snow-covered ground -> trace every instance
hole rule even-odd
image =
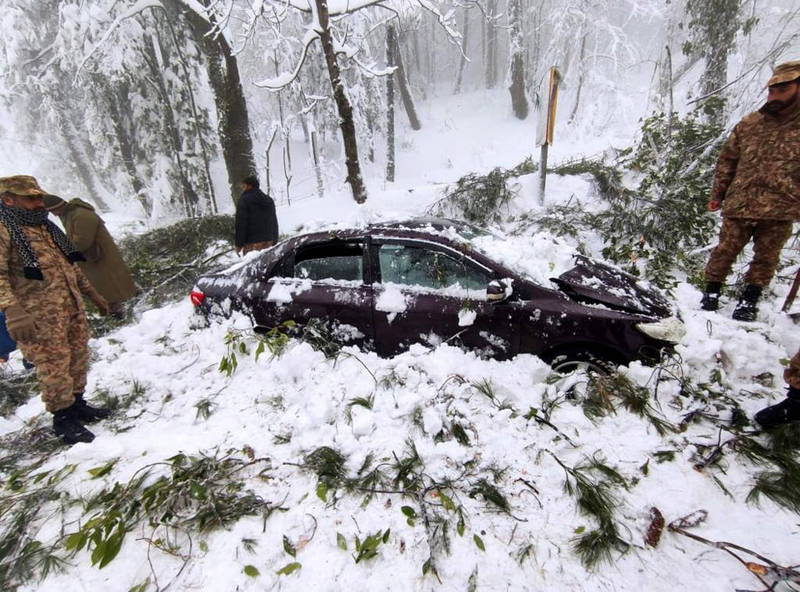
[[[711,382],[713,374],[747,415],[782,397],[781,360],[792,356],[800,343],[794,322],[777,310],[789,286],[779,282],[761,306],[760,322],[745,324],[730,320],[731,303],[715,314],[698,310],[699,291],[684,283],[676,291],[676,301],[689,332],[676,350],[681,363],[662,373],[637,363],[621,370],[630,380],[651,390],[654,413],[676,426],[692,411],[703,411],[700,419],[661,436],[652,423],[615,404],[616,411],[591,421],[578,401],[565,397],[565,381],[553,381],[548,365],[528,354],[503,362],[485,360],[445,344],[434,349],[418,346],[390,360],[349,348],[332,360],[302,341],[291,340],[282,354],[254,356],[256,341],[243,317],[196,329],[189,299],[142,313],[137,322],[91,343],[94,355],[87,392],[126,396],[136,389],[142,397],[120,416],[92,427],[98,439],[58,451],[37,472],[75,464],[77,469],[57,487],[83,498],[132,479],[138,470],[181,453],[266,458],[244,472],[246,486],[277,509],[267,517],[245,517],[226,529],[176,534],[170,544],[152,542],[165,534],[144,523],[127,534],[117,557],[104,569],[92,568],[89,551],[78,551],[67,569],[22,587],[26,590],[128,590],[148,581],[147,590],[358,590],[646,590],[651,591],[760,589],[754,577],[728,553],[665,530],[656,549],[644,545],[652,508],[659,508],[667,523],[702,509],[709,517],[691,531],[709,540],[737,543],[786,566],[800,562],[797,541],[800,518],[763,497],[759,505],[744,501],[762,468],[729,450],[717,466],[695,469],[717,443],[733,436],[723,429],[734,408],[681,391],[680,372],[694,385]],[[281,205],[278,212],[283,232],[420,215],[440,196],[441,186],[468,172],[513,166],[532,153],[533,129],[513,119],[499,93],[457,97],[429,108],[429,124],[399,156],[399,182],[388,187],[371,180],[367,205],[357,206],[343,187],[329,195]],[[580,512],[564,482],[575,483],[562,466],[576,468],[595,458],[621,474],[625,484],[614,486],[614,521],[629,550],[587,571],[573,549],[573,539],[598,527],[595,519]],[[418,495],[401,482],[379,486],[365,505],[365,491],[319,488],[317,476],[304,465],[308,454],[324,446],[342,453],[348,477],[377,467],[391,483],[398,459],[408,457],[412,444],[420,457],[414,469],[423,483]],[[603,137],[578,137],[568,129],[553,151],[556,162],[629,142],[635,126],[621,122]],[[76,531],[93,514],[73,505],[60,513],[56,502],[36,520],[36,538],[46,542]],[[551,177],[547,203],[593,200],[588,179]],[[36,398],[0,422],[0,433],[9,434],[35,422],[48,422]],[[356,562],[355,540],[389,529],[376,557]],[[231,329],[238,331],[246,351],[237,350],[238,367],[229,375],[218,368],[229,351],[224,339]],[[522,178],[514,210],[536,212],[535,179]],[[509,502],[506,512],[480,494],[481,483],[491,483]],[[560,253],[543,249],[535,261],[545,278]],[[94,479],[88,471],[115,461],[110,471]],[[301,566],[287,575],[275,573],[293,562]],[[432,556],[438,577],[422,568]],[[594,481],[609,480],[595,471]]]

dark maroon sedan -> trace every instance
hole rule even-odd
[[[303,325],[312,319],[322,320],[339,341],[371,349],[384,357],[399,353],[415,343],[434,345],[446,342],[475,351],[484,356],[502,359],[521,353],[534,354],[555,365],[601,360],[623,364],[635,359],[657,359],[664,349],[669,349],[683,336],[683,323],[672,315],[671,305],[660,294],[637,283],[632,276],[569,251],[555,256],[568,263],[558,277],[542,279],[541,271],[558,267],[532,242],[516,248],[509,238],[500,238],[462,222],[431,218],[299,235],[286,240],[222,272],[199,278],[191,297],[198,311],[206,316],[227,315],[235,309],[251,316],[256,329],[267,330],[289,319]]]

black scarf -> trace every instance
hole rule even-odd
[[[42,280],[44,279],[35,253],[21,226],[37,226],[46,225],[51,236],[67,260],[73,263],[77,261],[85,261],[85,257],[74,247],[61,229],[48,219],[48,212],[44,210],[27,210],[8,206],[0,202],[0,222],[6,226],[10,234],[12,242],[22,257],[24,266],[24,276],[29,279]]]

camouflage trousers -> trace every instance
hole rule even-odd
[[[705,269],[705,278],[707,282],[724,282],[739,254],[752,238],[754,255],[745,276],[745,283],[763,287],[767,286],[771,280],[779,263],[781,249],[792,233],[792,221],[743,219],[724,217],[718,244],[712,251]]]
[[[789,365],[784,372],[784,380],[791,386],[800,390],[800,351],[798,351],[792,358]]]
[[[57,308],[49,307],[45,310],[28,310],[36,319],[37,334],[34,340],[17,342],[17,346],[27,360],[35,365],[44,403],[47,411],[52,413],[70,406],[74,402],[76,393],[83,393],[86,383],[89,358],[88,340],[89,336],[89,328],[83,309],[77,306],[71,295]]]

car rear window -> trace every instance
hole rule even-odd
[[[344,244],[329,244],[312,246],[299,251],[295,258],[294,277],[315,280],[330,280],[363,281],[363,246],[359,243],[346,243]]]

